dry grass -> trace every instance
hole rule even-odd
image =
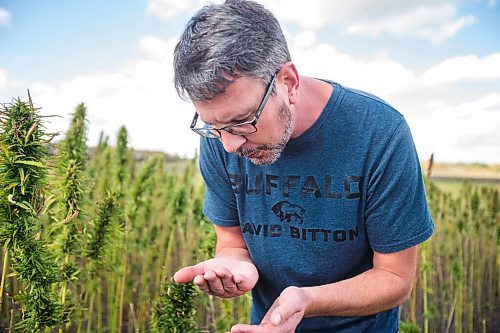
[[[434,162],[432,170],[432,178],[478,179],[492,180],[495,181],[500,182],[500,164],[489,165],[476,163],[472,164],[458,163],[459,164],[435,163]],[[423,171],[427,170],[428,162],[421,163]]]

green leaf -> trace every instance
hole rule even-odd
[[[10,157],[11,153],[7,147],[4,145],[6,144],[0,143],[0,147],[4,152],[5,156],[8,158]]]
[[[14,187],[18,186],[19,184],[18,182],[14,182],[10,184],[5,188],[5,191],[8,191]]]
[[[33,161],[28,161],[18,160],[14,162],[14,163],[26,165],[36,166],[42,168],[46,168],[46,165],[43,164],[39,162]]]
[[[30,204],[27,202],[26,201],[20,202],[14,201],[16,202],[12,202],[16,205],[28,211],[34,212],[32,211],[34,211]]]
[[[19,171],[21,183],[22,185],[25,181],[25,176],[24,171],[21,167],[19,170]]]

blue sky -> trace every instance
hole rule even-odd
[[[342,84],[376,94],[395,106],[408,119],[421,159],[426,159],[433,151],[440,162],[467,162],[500,163],[500,7],[495,0],[405,0],[355,1],[297,0],[261,0],[263,4],[275,13],[284,29],[294,61],[302,74],[334,80]],[[0,0],[0,102],[10,102],[12,97],[25,98],[28,87],[35,102],[45,114],[58,114],[48,126],[50,130],[65,132],[73,108],[82,101],[87,105],[89,114],[89,144],[95,144],[100,131],[105,131],[113,141],[119,127],[124,124],[130,132],[130,144],[135,148],[159,150],[191,157],[199,141],[188,129],[193,110],[191,104],[179,100],[172,85],[172,49],[190,16],[206,2],[197,0],[70,1]]]

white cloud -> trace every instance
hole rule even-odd
[[[471,15],[466,16],[458,18],[458,19],[449,23],[445,24],[435,31],[428,34],[422,34],[422,37],[430,39],[433,42],[437,44],[441,43],[445,40],[454,36],[463,28],[467,26],[472,25],[476,22],[476,18]]]
[[[419,152],[421,158],[425,158],[434,152],[438,160],[450,162],[470,162],[499,163],[500,147],[500,93],[492,93],[475,100],[459,104],[455,104],[448,100],[432,100],[421,107],[430,111],[425,117],[412,120],[415,130],[413,134],[417,147],[421,148]]]
[[[422,6],[404,11],[391,16],[377,18],[357,24],[348,25],[347,32],[351,34],[355,34],[366,35],[376,37],[384,33],[391,34],[397,36],[411,36],[424,38],[436,43],[440,43],[449,38],[454,36],[463,28],[476,22],[475,17],[471,15],[457,18],[457,11],[455,6],[450,4],[444,4],[442,5]]]
[[[159,17],[163,19],[170,19],[184,12],[191,12],[193,15],[196,10],[200,8],[204,5],[210,3],[219,3],[224,1],[222,0],[207,1],[205,0],[181,0],[183,1],[175,0],[149,0],[147,8],[147,13],[151,15]]]
[[[462,1],[444,0],[410,0],[406,1],[392,0],[373,1],[369,0],[346,1],[302,0],[257,0],[274,13],[281,22],[294,22],[304,29],[316,31],[330,24],[337,25],[347,33],[375,37],[385,33],[400,36],[409,36],[427,39],[435,43],[440,43],[447,39],[456,35],[461,29],[476,22],[475,18],[471,15],[457,17],[457,6]],[[224,1],[188,0],[183,1],[171,0],[149,0],[147,13],[156,16],[166,19],[170,19],[182,13],[194,14],[196,10],[208,3],[220,3]]]
[[[471,15],[457,17],[457,7],[460,1],[426,0],[410,0],[406,1],[392,0],[382,0],[378,1],[364,0],[351,1],[297,0],[261,0],[260,2],[273,12],[282,21],[291,21],[297,23],[301,28],[311,30],[318,30],[330,24],[339,26],[347,33],[375,37],[385,33],[397,36],[409,36],[427,39],[435,43],[439,43],[455,35],[466,26],[474,24],[477,20]]]
[[[360,58],[339,51],[334,46],[322,43],[309,48],[299,48],[293,43],[290,50],[294,56],[294,60],[300,73],[311,76],[334,80],[344,85],[372,93],[386,100],[403,113],[409,122],[420,157],[426,160],[433,151],[440,162],[473,162],[500,163],[500,93],[484,93],[483,97],[473,98],[474,94],[457,96],[450,92],[456,82],[460,81],[465,84],[500,78],[500,54],[495,53],[482,58],[472,56],[451,58],[422,73],[411,69],[384,54],[371,55]],[[435,89],[438,84],[440,89]]]
[[[493,53],[481,59],[474,55],[462,56],[450,58],[430,68],[422,75],[421,79],[422,85],[439,85],[456,82],[463,81],[488,80],[495,79],[500,79],[500,53]]]
[[[310,48],[316,44],[316,36],[314,32],[309,30],[304,30],[296,35],[293,40],[294,46],[299,48],[304,49]]]
[[[177,16],[178,14],[191,8],[193,1],[183,0],[184,1],[172,0],[150,0],[147,9],[147,13],[151,15],[156,16],[167,19]]]
[[[328,44],[323,43],[314,47],[305,49],[302,48],[292,47],[290,51],[293,56],[294,63],[297,65],[299,73],[306,75],[328,79],[332,79],[338,82],[355,88],[360,89],[383,96],[385,96],[407,90],[413,87],[416,81],[415,73],[405,67],[401,64],[389,58],[385,54],[371,56],[364,59],[358,59],[353,57],[348,54],[340,52],[333,46]]]
[[[173,51],[172,45],[163,39],[152,36],[144,36],[139,42],[139,49],[148,57],[159,61],[165,59],[168,53]]]
[[[316,30],[331,22],[332,16],[335,11],[336,2],[331,1],[313,0],[304,1],[300,0],[262,0],[261,3],[281,20],[289,21],[293,21],[300,25],[302,28]]]
[[[7,85],[7,76],[4,70],[0,68],[0,89],[4,89]]]
[[[89,144],[95,145],[101,130],[111,137],[112,143],[120,125],[125,125],[129,132],[131,146],[137,148],[163,151],[184,156],[192,156],[198,144],[198,138],[190,132],[188,127],[194,111],[191,105],[180,100],[173,87],[172,51],[177,38],[165,41],[152,37],[144,37],[139,43],[141,49],[146,51],[147,58],[126,64],[117,70],[101,73],[79,75],[73,79],[54,84],[39,83],[31,85],[31,94],[35,103],[42,108],[43,114],[58,114],[62,118],[50,118],[49,130],[64,132],[69,124],[70,115],[78,103],[84,102],[88,109],[89,129]]]
[[[11,13],[7,10],[1,7],[0,8],[0,25],[8,25],[10,21],[11,17]]]
[[[300,74],[334,80],[342,84],[373,93],[393,104],[404,101],[396,106],[408,118],[421,158],[427,158],[432,151],[440,161],[465,161],[498,162],[499,151],[500,115],[499,93],[494,93],[479,99],[460,95],[461,102],[447,91],[456,82],[470,82],[474,80],[500,79],[500,52],[480,58],[473,56],[454,57],[439,63],[422,73],[407,67],[384,53],[372,54],[356,57],[340,51],[332,45],[319,42],[313,29],[289,35],[291,52]],[[144,36],[138,43],[138,47],[144,54],[142,59],[124,64],[116,70],[99,73],[78,75],[72,79],[57,83],[16,84],[23,87],[29,87],[35,103],[43,108],[44,114],[59,114],[64,118],[53,118],[50,130],[65,131],[69,121],[69,115],[80,101],[85,102],[89,110],[90,130],[89,138],[91,144],[95,144],[101,130],[113,138],[123,123],[130,132],[130,146],[191,156],[198,145],[198,138],[189,131],[188,127],[194,110],[190,104],[181,101],[173,87],[172,53],[177,38],[166,40],[151,36]],[[5,73],[0,70],[0,85],[7,80]],[[438,93],[434,92],[436,85],[440,88]],[[435,102],[422,104],[429,100]],[[15,82],[8,82],[11,87]]]

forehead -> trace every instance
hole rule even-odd
[[[243,76],[237,79],[227,87],[225,92],[216,96],[209,102],[192,101],[194,106],[201,119],[212,124],[224,124],[248,115],[252,112],[256,112],[261,100],[264,95],[265,87],[261,82],[256,79]]]

